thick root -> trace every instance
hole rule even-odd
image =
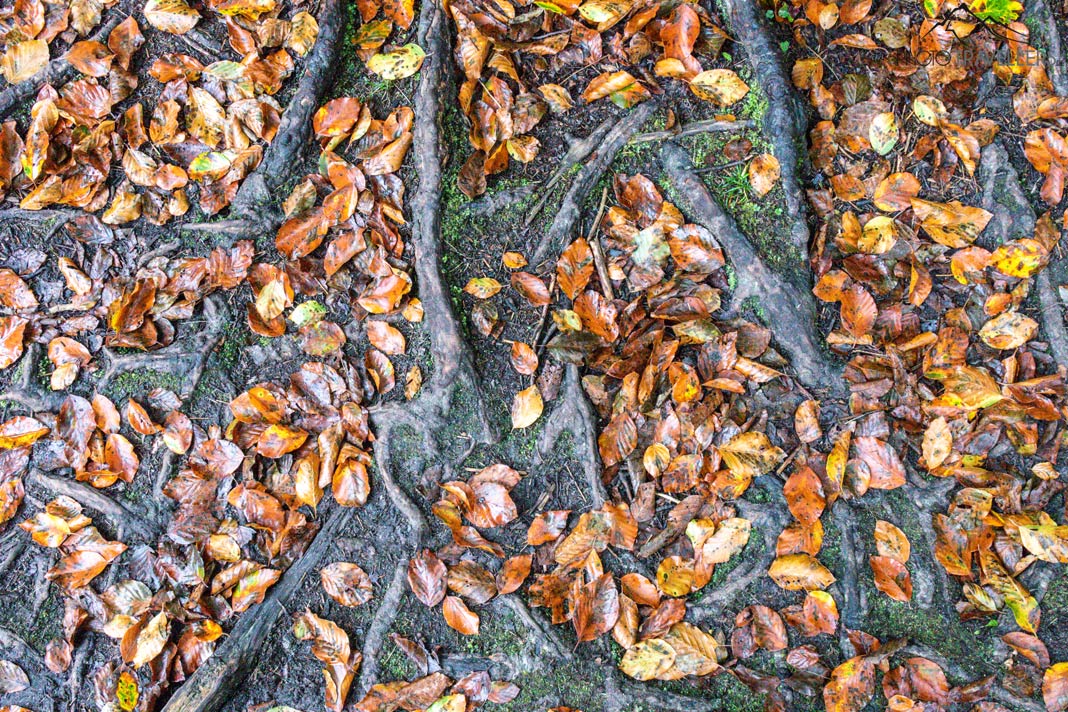
[[[650,99],[629,112],[607,133],[589,161],[579,171],[567,192],[546,236],[543,237],[531,260],[532,264],[539,265],[558,251],[570,236],[581,215],[583,206],[590,192],[604,173],[611,165],[618,153],[653,114],[658,104]]]
[[[660,160],[675,199],[685,215],[706,228],[719,240],[738,278],[733,298],[737,304],[749,298],[757,299],[767,312],[769,325],[775,327],[776,340],[789,358],[798,380],[809,389],[837,396],[845,395],[841,370],[824,352],[816,325],[816,309],[812,295],[799,289],[767,266],[730,216],[726,214],[709,192],[701,178],[695,173],[687,153],[672,142],[665,142],[661,149]]]

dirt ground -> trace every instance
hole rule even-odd
[[[533,133],[543,145],[538,159],[492,178],[487,195],[469,202],[455,183],[468,151],[467,128],[455,101],[446,97],[441,125],[446,153],[441,200],[441,269],[462,334],[470,347],[483,389],[479,394],[461,384],[453,394],[445,430],[436,436],[437,453],[431,457],[417,433],[403,426],[394,431],[391,446],[394,477],[431,523],[427,547],[446,545],[450,534],[431,514],[432,492],[445,471],[471,471],[502,461],[525,475],[512,494],[521,516],[492,535],[509,556],[521,552],[535,508],[585,511],[592,503],[571,435],[562,436],[543,454],[538,442],[548,419],[524,430],[511,430],[508,414],[513,394],[533,382],[508,366],[508,341],[535,343],[543,328],[542,311],[511,295],[496,304],[509,317],[495,338],[482,336],[469,320],[474,300],[461,289],[472,276],[510,279],[498,256],[510,250],[533,254],[562,201],[568,180],[552,188],[539,215],[527,227],[524,222],[573,137],[581,138],[599,123],[625,113],[604,101],[543,121]],[[563,705],[585,712],[659,712],[667,699],[679,710],[692,698],[708,708],[732,712],[763,710],[763,699],[730,675],[647,685],[671,695],[653,699],[628,699],[611,675],[624,651],[609,639],[583,644],[565,665],[549,653],[512,606],[499,599],[481,609],[481,634],[463,637],[409,594],[402,597],[388,632],[418,640],[439,654],[446,672],[455,677],[482,668],[522,689],[515,701],[486,709],[532,712]],[[308,712],[322,708],[322,666],[292,634],[292,614],[307,609],[337,623],[361,648],[397,566],[412,555],[406,521],[373,471],[371,498],[330,542],[319,566],[336,561],[356,562],[369,574],[376,597],[358,608],[340,606],[323,592],[316,567],[285,602],[267,601],[279,609],[247,678],[220,709],[242,712],[256,705],[284,705]],[[845,530],[835,518],[827,521],[821,560],[834,572],[876,553],[871,537],[859,535],[891,515],[913,543],[916,595],[909,604],[889,600],[865,576],[858,584],[864,618],[856,626],[884,640],[903,638],[939,650],[971,679],[1000,672],[1007,651],[996,634],[1008,629],[1007,619],[960,621],[953,606],[961,597],[960,583],[938,574],[927,513],[903,490],[869,494],[856,506]],[[115,646],[98,633],[83,636],[70,674],[53,674],[43,664],[46,643],[62,633],[63,596],[43,578],[56,554],[33,544],[19,528],[10,525],[0,533],[0,657],[17,660],[31,677],[31,688],[0,699],[39,712],[96,710],[91,672],[115,656]],[[293,335],[267,340],[248,331],[243,315],[252,293],[244,287],[226,293],[211,324],[199,313],[181,325],[180,339],[211,330],[221,334],[182,410],[199,423],[227,422],[229,400],[253,384],[285,378],[307,360]],[[768,103],[742,50],[715,65],[734,68],[752,87],[738,118],[752,120],[754,127],[738,133],[704,133],[679,139],[707,186],[771,265],[782,264],[789,278],[809,290],[808,276],[782,263],[788,215],[781,187],[758,200],[747,189],[744,166],[723,167],[725,144],[746,137],[758,151],[771,145],[763,127]],[[359,96],[379,115],[415,102],[416,78],[391,83],[373,78],[355,56],[350,40],[360,20],[353,4],[342,44],[342,61],[326,97]],[[7,206],[0,210],[0,263],[9,264],[25,251],[44,251],[48,266],[85,248],[62,236],[63,213],[30,219]],[[164,458],[162,446],[123,428],[142,455],[139,478],[109,490],[124,513],[159,534],[173,505],[154,490]],[[171,242],[180,254],[202,257],[231,236],[182,228],[203,218],[194,211],[164,228],[137,226],[126,233],[124,249],[142,255]],[[665,187],[657,140],[626,145],[587,197],[578,229],[587,234],[613,174],[645,174]],[[765,576],[757,576],[727,601],[695,613],[703,627],[729,635],[736,613],[754,602],[777,608],[796,601]],[[101,391],[118,403],[135,396],[151,405],[154,388],[182,393],[187,373],[138,368],[110,380]],[[1043,638],[1054,660],[1068,659],[1068,577],[1059,571],[1049,584],[1043,604]],[[639,133],[662,130],[669,110],[680,125],[715,118],[713,108],[674,84],[659,98],[660,108]],[[778,531],[757,527],[741,556],[718,568],[708,592],[765,562]],[[430,336],[418,325],[397,323],[409,343],[407,353],[393,359],[398,375],[419,364],[427,378],[435,372]],[[420,672],[387,637],[376,659],[379,680],[409,680]],[[0,391],[27,379],[45,389],[50,371],[45,360],[23,363],[0,375]],[[362,353],[367,341],[344,304],[327,304],[330,316],[346,329],[351,353]],[[784,652],[761,652],[744,663],[757,672],[781,676],[787,669]],[[93,519],[108,538],[121,536],[136,549],[132,527],[88,506]],[[761,396],[771,412],[793,413],[794,396],[769,384]],[[479,444],[471,434],[481,410],[504,435],[495,445]],[[88,397],[97,391],[106,367],[98,362],[70,390]],[[281,194],[316,167],[317,149],[311,142]],[[127,555],[101,576],[104,585],[133,575],[137,557]],[[41,508],[56,493],[30,478],[24,507]],[[62,288],[59,273],[47,266],[32,281],[38,293]],[[759,322],[766,318],[758,304],[731,304],[733,317]],[[1037,203],[1037,181],[1020,157],[1015,157],[1028,197]],[[819,694],[793,697],[791,711],[822,710]],[[993,112],[1011,107],[1011,93],[993,93],[987,102]],[[23,404],[0,402],[0,421],[25,412]],[[401,173],[406,182],[417,182],[416,156],[410,154]],[[257,251],[276,255],[271,233],[256,237]],[[758,504],[775,495],[755,486],[745,496]],[[828,637],[815,645],[835,657],[837,642]],[[325,501],[315,516],[322,522],[338,507]],[[558,629],[567,645],[576,645],[569,626]],[[1068,274],[1062,266],[1052,280],[1064,283]],[[828,322],[835,314],[828,304],[820,318]],[[387,400],[403,404],[400,387]],[[951,683],[967,682],[949,671]],[[842,581],[829,590],[837,597]]]

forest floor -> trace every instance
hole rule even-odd
[[[122,432],[137,452],[136,475],[98,488],[77,479],[40,440],[19,463],[4,455],[2,484],[20,477],[26,494],[0,525],[0,657],[26,671],[28,686],[0,680],[0,703],[42,712],[91,709],[250,710],[283,705],[307,712],[324,708],[323,664],[294,633],[294,617],[306,610],[340,628],[364,658],[353,665],[349,710],[377,683],[417,680],[438,669],[454,681],[485,670],[489,680],[513,682],[519,693],[485,709],[602,711],[887,709],[889,668],[920,655],[938,663],[954,691],[905,709],[1041,710],[1045,668],[1068,657],[1068,583],[1058,529],[1046,558],[1011,538],[1004,521],[1045,512],[1064,525],[1064,382],[1009,388],[1017,380],[1064,377],[1062,285],[1068,283],[1068,262],[1053,248],[1044,272],[1048,293],[1027,294],[1012,277],[952,278],[986,269],[997,246],[1034,235],[1051,204],[1023,144],[1030,127],[1013,115],[1014,84],[986,77],[950,110],[962,125],[984,117],[1002,126],[972,174],[943,142],[919,159],[912,97],[891,97],[885,70],[858,49],[828,44],[843,26],[804,47],[797,40],[813,29],[756,15],[764,45],[744,42],[740,4],[697,4],[730,38],[722,50],[699,56],[705,68],[732,70],[749,91],[729,108],[699,98],[683,81],[665,80],[652,97],[629,108],[576,98],[612,62],[551,66],[536,82],[567,85],[577,105],[547,114],[528,131],[541,147],[529,163],[515,159],[473,199],[463,192],[473,130],[459,98],[463,70],[452,56],[456,29],[441,9],[415,8],[415,21],[389,44],[417,43],[428,52],[419,73],[390,82],[372,73],[357,53],[362,4],[323,0],[298,6],[319,17],[320,40],[337,14],[334,52],[303,55],[276,98],[282,108],[355,96],[377,121],[412,106],[414,142],[397,170],[375,185],[376,200],[401,191],[400,247],[381,263],[412,276],[413,290],[381,316],[405,338],[386,359],[355,296],[370,283],[367,259],[341,287],[321,275],[322,249],[292,274],[298,303],[318,300],[325,321],[344,332],[343,345],[312,356],[305,330],[253,323],[262,283],[199,291],[167,344],[142,351],[105,342],[121,286],[250,239],[254,264],[298,263],[276,244],[283,201],[316,172],[323,195],[326,167],[306,111],[297,147],[270,157],[258,187],[213,216],[197,205],[159,226],[141,217],[96,240],[74,224],[76,208],[21,209],[27,185],[12,187],[0,209],[0,265],[20,274],[39,300],[21,358],[0,373],[0,422],[31,415],[61,434],[65,397],[105,395],[123,413]],[[638,484],[662,482],[630,547],[601,546],[580,575],[639,573],[660,583],[663,559],[697,557],[682,529],[643,558],[636,553],[670,525],[669,516],[691,492],[642,475],[661,407],[691,413],[672,389],[679,372],[696,369],[715,403],[678,438],[704,437],[710,451],[747,431],[767,434],[779,457],[731,497],[719,455],[701,471],[702,520],[750,519],[749,539],[684,599],[686,620],[720,641],[716,674],[639,682],[619,673],[626,633],[578,641],[573,624],[555,625],[527,588],[468,602],[479,618],[477,635],[465,635],[410,590],[409,561],[430,548],[452,567],[466,560],[493,574],[501,561],[533,553],[534,576],[556,570],[552,551],[528,546],[528,529],[546,511],[592,512],[613,501],[639,511]],[[567,340],[566,323],[549,312],[576,309],[557,279],[559,253],[579,237],[606,247],[620,315],[638,293],[605,214],[630,199],[636,219],[649,195],[626,198],[629,177],[639,176],[723,246],[727,264],[706,279],[724,305],[706,320],[720,335],[734,333],[750,372],[719,373],[713,387],[692,339],[685,369],[664,365],[661,397],[633,404],[652,342],[621,339],[613,357]],[[281,479],[309,446],[268,465],[234,421],[233,401],[260,383],[292,388],[290,376],[319,360],[336,369],[373,434],[355,445],[369,462],[369,496],[357,506],[342,506],[320,487],[313,507]],[[844,79],[863,75],[902,125],[900,147],[888,156],[842,145],[852,165],[819,171],[808,157],[819,116],[794,80],[788,87],[805,122],[789,131],[795,112],[761,63],[785,66],[817,56],[840,104]],[[206,591],[224,561],[204,563],[206,539],[190,547],[174,488],[205,443],[224,436],[248,450],[241,470],[223,479],[210,533],[231,532],[246,558],[281,571],[244,613]],[[992,414],[938,401],[919,354],[996,295],[1033,318],[1039,330],[1008,350],[972,342],[968,363],[987,365],[1019,408]],[[901,225],[897,253],[883,263],[850,247],[843,212],[870,218],[872,190],[886,175],[912,170],[921,178],[924,199],[985,207],[994,220],[960,264],[924,237],[907,206],[891,211]],[[129,547],[80,593],[57,586],[48,573],[69,550],[41,546],[20,526],[60,495],[76,499],[104,537]],[[500,527],[478,527],[505,555],[460,546],[438,507],[449,487],[499,462],[522,475],[507,494],[517,513]],[[819,456],[819,543],[812,553],[834,577],[828,586],[785,587],[766,573],[784,554],[783,529],[805,514],[788,483]],[[104,632],[116,609],[100,594],[129,579],[149,585],[130,621],[164,611],[174,626],[157,662],[133,667],[126,648],[147,643]],[[789,644],[739,641],[744,616],[773,614],[807,599],[798,589],[826,589],[837,603],[835,633],[802,637],[791,623]],[[932,517],[967,506],[961,491],[988,493],[985,530],[965,547],[975,578],[947,573]],[[1040,607],[1044,665],[1024,655],[1009,596],[979,563],[980,550],[998,557]],[[885,468],[907,484],[885,488],[859,451],[832,495],[827,455],[849,430],[899,452]],[[877,585],[869,560],[886,554],[878,523],[891,521],[911,544],[907,601]],[[254,506],[225,501],[226,488],[258,479],[303,520],[296,534],[257,521]],[[881,691],[839,707],[822,692],[834,668],[851,659],[876,662]],[[819,302],[811,290],[832,271],[875,294],[868,328],[847,325],[845,297]],[[71,281],[59,266],[64,257],[91,277],[99,328],[65,330]],[[324,589],[319,570],[338,561],[357,564],[371,583],[370,601],[344,606]],[[160,425],[175,411],[188,417],[193,444],[177,455],[160,437],[133,429],[125,404],[132,398]],[[130,70],[141,75],[158,56],[194,50],[180,37],[148,32],[141,3],[115,3],[102,11],[135,17],[149,38]],[[954,422],[957,472],[932,473],[920,458],[932,419]],[[91,354],[71,383],[55,391],[50,340],[75,333]],[[1068,9],[1053,2],[1023,15],[1036,47],[1068,41]],[[644,414],[635,446],[606,468],[604,433],[628,407]],[[796,160],[759,196],[750,163],[785,151]],[[517,289],[505,253],[521,254],[549,298],[545,304]],[[909,265],[923,263],[934,273],[934,296],[909,310]],[[516,394],[535,386],[545,413],[516,428]],[[222,629],[209,651],[178,640],[215,615]],[[921,13],[889,1],[848,31],[873,33],[878,17]],[[116,696],[119,672],[134,670],[143,699],[128,707]],[[798,408],[819,400],[817,437],[800,439]],[[3,111],[24,136],[36,90]],[[537,371],[525,375],[516,369],[513,342],[533,347]],[[201,45],[224,46],[227,28],[218,20],[201,25]],[[863,182],[860,197],[843,201],[831,174]],[[471,293],[471,280],[488,278],[505,287],[488,300]],[[328,429],[307,411],[291,421],[316,435]],[[160,83],[146,80],[136,101],[160,102]],[[1049,222],[1060,239],[1066,204],[1058,198]],[[417,294],[426,313],[420,320],[400,316]],[[820,664],[806,668],[793,655],[803,643]],[[355,165],[361,146],[340,144],[336,151]],[[901,345],[921,332],[933,339],[919,351]],[[56,640],[70,644],[65,665],[54,660]],[[1053,476],[1030,475],[1033,464],[1048,461]],[[961,686],[992,676],[972,698]],[[285,546],[268,557],[267,531]],[[1031,419],[1038,400],[1055,414]],[[87,614],[71,633],[72,606]],[[1063,132],[1064,115],[1041,124]]]

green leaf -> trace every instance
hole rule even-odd
[[[1006,25],[1017,20],[1023,10],[1023,5],[1017,0],[969,0],[968,5],[971,11],[982,20],[999,24]]]

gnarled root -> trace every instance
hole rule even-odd
[[[816,310],[812,295],[798,288],[768,267],[730,216],[726,214],[709,192],[701,178],[695,173],[687,153],[674,143],[665,142],[661,148],[660,161],[679,207],[685,215],[710,231],[720,242],[738,277],[733,297],[737,304],[749,298],[757,299],[767,312],[769,324],[775,327],[776,340],[788,356],[799,381],[811,390],[823,392],[830,391],[833,396],[843,396],[841,370],[824,352],[816,326]]]
[[[212,712],[220,708],[243,681],[258,658],[260,649],[273,628],[287,613],[287,603],[299,590],[306,576],[316,569],[340,532],[344,531],[354,517],[355,509],[335,506],[325,516],[325,522],[304,554],[287,569],[276,585],[269,589],[264,601],[241,616],[230,635],[223,640],[216,652],[187,679],[163,708],[163,712]]]
[[[534,253],[531,263],[537,266],[556,253],[570,235],[581,214],[585,200],[602,175],[611,165],[618,153],[653,114],[658,104],[650,99],[629,112],[607,133],[589,161],[582,166],[564,197],[561,205],[547,233]]]
[[[577,365],[568,364],[565,369],[564,381],[555,406],[538,438],[534,464],[538,463],[550,453],[561,435],[566,432],[571,434],[579,457],[594,510],[600,507],[609,499],[602,480],[602,469],[597,440],[597,417],[580,384]]]

